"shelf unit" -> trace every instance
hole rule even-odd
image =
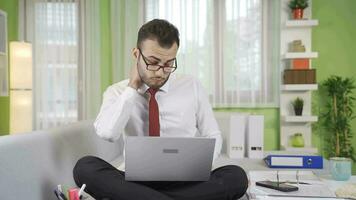
[[[317,153],[318,149],[313,147],[311,143],[312,133],[311,127],[312,123],[318,121],[318,116],[313,116],[311,112],[311,95],[312,91],[318,90],[318,84],[283,84],[283,73],[291,59],[313,59],[318,58],[318,52],[313,52],[311,46],[311,29],[319,24],[319,21],[315,19],[311,19],[311,10],[312,2],[310,2],[310,6],[304,10],[304,16],[309,19],[297,20],[291,20],[289,10],[288,4],[290,0],[281,0],[281,45],[280,52],[281,56],[280,71],[281,75],[280,96],[280,145],[281,149],[293,152],[298,152]],[[296,133],[302,133],[305,141],[305,147],[301,148],[291,146],[291,137]],[[296,116],[291,102],[298,97],[302,98],[304,102],[303,112],[302,116]],[[295,40],[302,40],[303,45],[305,46],[306,52],[289,52],[289,44]],[[309,62],[311,68],[311,62]]]
[[[7,96],[9,95],[8,82],[8,56],[7,37],[7,13],[1,10],[0,11],[0,96]]]
[[[318,84],[285,84],[281,85],[281,90],[284,91],[308,91],[317,90],[318,88]]]
[[[318,53],[316,52],[292,52],[294,53],[289,52],[284,54],[284,59],[291,59],[306,58],[316,58],[318,57]]]
[[[319,20],[308,19],[310,20],[304,19],[306,20],[286,20],[286,24],[285,22],[286,27],[308,27],[317,26],[319,24],[318,21]]]
[[[307,153],[305,152],[309,153],[316,154],[318,153],[318,149],[313,147],[295,148],[297,147],[287,147],[284,149],[288,152],[298,152]]]
[[[318,116],[305,116],[307,115],[301,116],[296,116],[292,115],[294,116],[283,116],[283,120],[286,122],[294,123],[292,122],[299,123],[297,122],[302,123],[317,122],[318,120]]]

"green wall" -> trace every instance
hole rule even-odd
[[[332,75],[337,75],[345,77],[352,77],[356,78],[356,17],[356,11],[355,13],[356,4],[356,0],[313,0],[312,14],[314,19],[319,19],[319,26],[313,28],[312,33],[312,44],[313,50],[319,52],[319,57],[313,61],[313,65],[317,70],[317,78],[319,83]],[[316,132],[314,140],[316,144],[319,142],[319,147],[323,147],[323,141],[318,138],[323,137],[322,129]],[[354,135],[353,142],[353,146],[356,150],[356,120],[353,120],[352,124],[352,128]],[[323,98],[319,96],[319,92],[314,93],[313,101],[317,104],[322,104]],[[356,163],[353,163],[353,174],[356,174]],[[356,113],[356,105],[354,109]]]
[[[17,40],[18,36],[18,1],[16,0],[0,0],[0,9],[6,12],[8,21],[7,20],[8,34],[8,41]],[[5,135],[9,133],[9,97],[0,97],[0,135]]]
[[[104,91],[108,86],[112,84],[112,60],[111,43],[110,39],[111,37],[110,22],[111,24],[110,17],[110,0],[100,0],[100,25],[101,31],[100,29],[101,41],[101,90]]]

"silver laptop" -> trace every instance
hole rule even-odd
[[[207,138],[157,137],[146,137],[130,136],[126,138],[125,151],[125,180],[130,181],[206,181],[210,178],[210,174],[212,166],[215,143],[215,139]]]

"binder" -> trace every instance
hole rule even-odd
[[[268,155],[268,156],[264,158],[264,160],[267,166],[271,168],[293,168],[312,169],[322,169],[323,167],[323,158],[322,156],[304,155]]]
[[[264,135],[264,116],[262,115],[251,115],[249,116],[248,117],[248,122],[247,129],[248,133],[247,138],[247,156],[248,158],[257,159],[263,159],[264,153],[263,154],[264,148],[263,149]]]
[[[247,115],[231,115],[230,120],[230,131],[227,142],[227,151],[229,158],[244,158],[245,154],[245,137],[246,133]]]

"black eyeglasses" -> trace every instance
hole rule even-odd
[[[177,61],[176,59],[172,60],[171,64],[168,64],[164,66],[157,64],[159,63],[155,64],[147,62],[147,58],[143,55],[141,50],[142,49],[138,48],[141,56],[142,56],[143,60],[144,61],[146,65],[146,69],[150,71],[157,71],[162,68],[165,73],[173,73],[177,68]]]

